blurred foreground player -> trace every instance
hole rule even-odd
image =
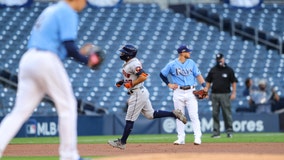
[[[86,0],[63,0],[45,9],[38,18],[32,30],[28,45],[28,50],[23,56],[20,61],[19,68],[19,80],[16,100],[15,105],[11,113],[6,116],[1,123],[0,128],[0,157],[1,157],[6,147],[10,141],[16,134],[25,121],[30,117],[37,106],[45,95],[51,97],[56,107],[59,119],[59,127],[60,143],[59,150],[60,160],[78,160],[82,159],[79,155],[77,147],[77,105],[67,73],[62,62],[67,57],[72,57],[77,61],[90,67],[93,67],[100,63],[97,55],[93,54],[88,56],[84,56],[80,54],[75,43],[77,36],[78,17],[77,12],[83,10],[86,5]]]

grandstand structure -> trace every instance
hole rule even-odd
[[[154,108],[172,110],[173,106],[172,99],[172,91],[162,83],[159,77],[159,72],[165,64],[177,57],[176,48],[181,44],[188,44],[192,49],[192,59],[196,61],[204,77],[215,63],[215,54],[220,52],[224,54],[227,62],[236,71],[236,75],[239,81],[237,89],[237,99],[233,101],[233,113],[238,106],[247,106],[247,98],[242,96],[242,91],[244,87],[244,82],[247,77],[266,78],[271,85],[275,85],[280,96],[284,95],[284,74],[283,69],[284,61],[283,54],[279,53],[279,49],[257,41],[249,37],[245,37],[238,31],[238,27],[232,31],[232,25],[216,25],[215,21],[204,20],[204,16],[210,16],[212,12],[219,17],[230,18],[230,24],[237,21],[242,27],[251,23],[261,27],[266,36],[272,34],[283,38],[284,28],[283,4],[263,4],[261,9],[249,10],[232,9],[222,3],[200,4],[183,4],[185,10],[175,10],[176,6],[170,6],[164,10],[156,3],[122,3],[118,7],[96,8],[89,6],[79,14],[80,18],[78,41],[79,47],[87,42],[91,42],[101,47],[106,53],[106,58],[100,70],[92,70],[70,59],[65,59],[64,64],[70,77],[75,95],[79,103],[78,110],[91,115],[100,115],[109,113],[124,112],[128,96],[125,88],[116,88],[114,83],[122,78],[121,71],[122,62],[119,57],[118,48],[127,43],[131,43],[138,47],[137,57],[142,60],[143,66],[150,76],[145,85],[149,90]],[[0,66],[1,72],[0,97],[0,116],[9,113],[13,107],[16,95],[18,64],[22,55],[26,50],[26,46],[33,23],[44,8],[55,3],[51,1],[35,1],[30,7],[20,8],[7,7],[0,10]],[[46,97],[35,111],[34,115],[44,116],[51,115],[56,115],[56,111],[51,100]],[[211,111],[210,100],[200,100],[199,105],[199,111],[206,113]],[[252,18],[258,15],[264,18]],[[266,18],[272,15],[273,18]],[[254,31],[259,30],[254,27]]]

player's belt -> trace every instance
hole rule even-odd
[[[179,88],[183,90],[194,89],[196,87],[194,86],[186,85],[188,86],[180,86]]]
[[[145,87],[143,86],[139,86],[141,87],[134,88],[129,90],[128,93],[129,94],[133,93],[135,90],[139,89],[143,89]]]

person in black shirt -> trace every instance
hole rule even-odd
[[[226,132],[228,138],[232,138],[233,134],[232,136],[233,130],[232,125],[233,119],[232,121],[231,104],[231,100],[232,100],[236,98],[236,84],[238,81],[236,77],[235,76],[234,70],[225,63],[224,55],[220,53],[216,55],[216,65],[210,69],[210,70],[205,80],[206,80],[206,87],[208,91],[211,86],[211,97],[212,105],[213,127],[213,133],[212,138],[220,138],[220,122],[219,117],[220,109],[222,109],[222,113]]]

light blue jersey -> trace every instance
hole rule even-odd
[[[66,58],[67,52],[63,44],[64,41],[69,40],[76,40],[77,36],[78,17],[77,12],[70,7],[66,2],[62,1],[55,4],[45,9],[39,17],[33,27],[30,38],[28,44],[28,49],[35,48],[40,50],[44,50],[52,52],[58,55],[62,60]]]
[[[167,64],[161,71],[161,72],[166,78],[169,74],[171,76],[172,82],[173,83],[177,84],[180,86],[185,86],[189,85],[191,86],[195,86],[197,82],[196,81],[196,77],[201,74],[201,73],[196,64],[192,59],[188,59],[183,63],[182,63],[177,59],[175,59],[175,60]]]

